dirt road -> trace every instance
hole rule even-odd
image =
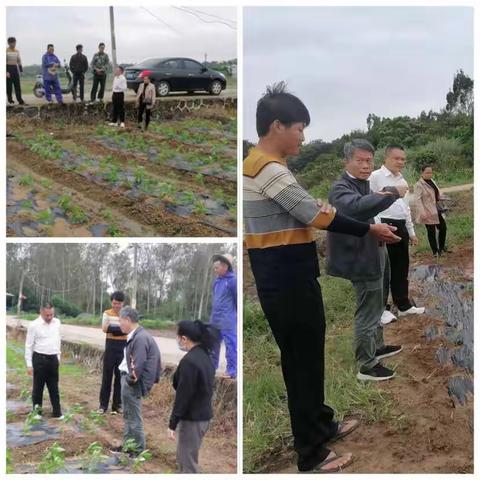
[[[105,337],[99,328],[63,324],[61,327],[61,333],[62,339],[72,342],[81,343],[86,343],[104,349]],[[160,350],[163,364],[170,364],[177,365],[185,353],[179,350],[177,343],[175,338],[171,338],[155,336],[155,339]],[[10,315],[7,319],[7,325],[14,327],[20,323],[23,327],[27,328],[30,323],[29,321],[19,319]],[[224,345],[222,344],[221,356],[219,372],[225,371],[225,356]]]
[[[466,191],[470,190],[474,188],[474,184],[470,182],[470,184],[457,185],[443,188],[441,188],[441,193],[444,194]],[[406,197],[410,205],[412,203],[413,195],[412,193],[408,193]]]
[[[171,99],[187,99],[189,100],[201,98],[206,98],[213,97],[208,93],[199,92],[189,95],[181,92],[179,93],[172,93],[165,97],[157,97],[157,101],[161,101]],[[24,94],[23,98],[27,105],[36,106],[46,104],[45,98],[38,98],[31,94]],[[227,88],[221,92],[221,94],[217,96],[221,98],[228,97],[236,97],[237,93],[237,89]],[[131,90],[127,90],[125,97],[125,102],[133,102],[135,99],[135,93]],[[62,96],[65,103],[73,103],[73,97],[69,93]],[[111,92],[105,92],[104,101],[109,102],[111,101]],[[86,92],[85,99],[89,100],[89,92]],[[54,103],[56,100],[52,96]]]

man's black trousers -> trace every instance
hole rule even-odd
[[[101,409],[107,410],[108,408],[112,386],[112,380],[114,376],[112,406],[112,411],[115,411],[121,408],[121,376],[118,368],[123,360],[124,354],[124,349],[126,342],[122,340],[111,340],[107,339],[105,349],[103,361],[102,381],[99,400]]]
[[[20,76],[17,66],[7,65],[7,71],[10,75],[7,79],[7,98],[9,102],[13,102],[13,96],[12,98],[13,89],[14,87],[16,99],[19,103],[23,102],[21,91],[21,87]]]
[[[335,411],[324,403],[324,382],[325,318],[321,288],[316,278],[294,279],[287,286],[275,285],[274,279],[264,285],[257,283],[257,290],[261,305],[280,350],[283,376],[287,391],[291,425],[294,438],[294,447],[298,455],[298,467],[300,471],[310,470],[323,460],[330,453],[324,444],[337,433],[338,424],[333,419]]]
[[[79,97],[81,101],[84,101],[84,87],[85,75],[82,73],[73,73],[73,83],[72,87],[73,99],[76,100],[77,96],[77,84],[79,87]]]
[[[393,233],[402,238],[400,242],[392,244],[387,244],[390,266],[390,287],[393,303],[397,306],[400,311],[405,311],[413,306],[409,298],[409,283],[408,279],[409,271],[409,245],[410,237],[404,220],[398,220],[382,218],[381,222],[397,227],[397,230]]]
[[[122,124],[125,120],[124,94],[125,92],[112,92],[112,104],[113,108],[112,117],[112,123],[122,122]]]
[[[105,89],[107,75],[106,74],[102,75],[97,75],[99,74],[94,73],[93,78],[93,83],[91,93],[91,100],[92,102],[96,99],[98,87],[100,87],[98,94],[98,98],[99,100],[103,100]]]
[[[58,385],[59,379],[59,361],[57,355],[47,355],[34,352],[32,357],[33,377],[32,402],[34,407],[34,409],[37,404],[41,410],[43,403],[43,391],[46,384],[52,406],[52,413],[55,418],[61,416],[60,398]]]

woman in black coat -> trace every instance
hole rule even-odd
[[[199,451],[204,436],[207,431],[213,415],[212,400],[214,385],[215,370],[210,355],[210,351],[213,345],[214,339],[208,326],[198,321],[181,321],[178,326],[177,335],[178,348],[188,353],[181,360],[173,377],[173,386],[176,391],[175,401],[169,423],[168,436],[171,440],[177,440],[177,463],[181,473],[199,473],[198,460]]]

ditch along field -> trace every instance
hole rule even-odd
[[[111,237],[120,236],[138,237],[163,236],[236,236],[237,154],[236,109],[211,108],[198,110],[178,119],[164,120],[153,119],[147,132],[139,131],[133,122],[127,121],[125,130],[109,126],[102,120],[95,124],[55,120],[55,115],[42,119],[28,118],[20,116],[8,117],[7,125],[7,236]]]
[[[96,413],[101,377],[98,367],[92,365],[87,357],[92,358],[99,355],[78,345],[69,352],[65,344],[60,369],[60,389],[62,409],[65,418],[62,422],[48,418],[51,410],[47,389],[44,394],[44,421],[33,421],[31,413],[31,377],[27,376],[24,361],[24,332],[9,330],[7,345],[7,427],[7,472],[14,473],[176,473],[175,443],[167,439],[166,433],[174,395],[171,383],[172,366],[166,368],[159,384],[155,385],[150,394],[143,402],[143,414],[147,452],[133,458],[124,453],[114,455],[108,449],[122,444],[123,420],[121,415],[101,415]],[[236,473],[236,381],[217,379],[214,418],[203,442],[199,460],[201,470],[205,473]]]
[[[357,382],[353,346],[353,318],[355,310],[355,295],[349,282],[326,275],[323,259],[320,277],[327,319],[326,356],[326,402],[335,409],[338,419],[352,416],[361,419],[360,428],[331,447],[337,452],[353,452],[354,462],[344,473],[473,473],[473,195],[471,190],[447,194],[453,199],[446,220],[448,229],[447,242],[451,252],[435,260],[429,249],[424,226],[416,225],[419,247],[411,248],[410,293],[419,306],[426,306],[426,315],[405,317],[384,327],[386,343],[403,346],[403,352],[385,361],[386,365],[396,370],[397,376],[388,382]],[[245,293],[244,328],[244,472],[295,473],[296,469],[284,386],[281,374],[279,353],[257,300],[254,281],[246,255],[244,265]],[[318,241],[319,257],[325,257],[325,234],[320,231]]]

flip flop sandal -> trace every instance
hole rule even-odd
[[[348,461],[342,465],[331,469],[326,469],[322,470],[322,468],[337,460],[343,456],[342,454],[338,455],[339,454],[334,454],[334,456],[326,459],[311,470],[305,473],[323,474],[336,473],[344,469],[353,463],[353,457]]]
[[[343,438],[348,435],[356,429],[360,425],[360,421],[355,419],[351,419],[356,421],[356,423],[355,423],[348,429],[342,432],[340,432],[342,428],[342,425],[346,422],[339,422],[338,426],[337,433],[328,443],[328,444],[333,443]]]

